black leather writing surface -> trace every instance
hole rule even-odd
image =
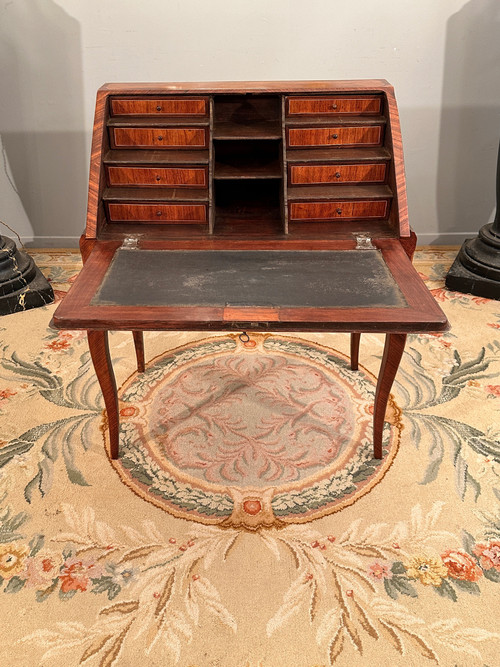
[[[92,301],[94,305],[147,306],[236,306],[341,308],[406,307],[406,302],[384,260],[381,252],[377,250],[287,251],[216,250],[188,251],[118,249],[98,291]]]

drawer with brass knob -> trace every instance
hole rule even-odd
[[[386,162],[378,163],[346,164],[322,164],[318,163],[312,164],[289,164],[289,185],[313,184],[354,183],[384,183],[386,176]]]
[[[359,115],[380,114],[382,106],[382,100],[380,96],[319,96],[301,97],[288,97],[286,104],[286,112],[287,116],[301,115],[348,114]]]
[[[167,128],[163,127],[159,128],[150,127],[146,128],[142,127],[110,127],[110,134],[112,147],[144,148],[153,147],[163,149],[175,148],[176,149],[195,149],[206,148],[208,145],[208,132],[206,127],[171,127]]]
[[[159,203],[150,204],[112,203],[108,203],[108,212],[110,222],[149,222],[161,224],[172,224],[176,223],[183,224],[198,224],[207,222],[207,208],[206,204],[181,204]]]
[[[110,111],[113,116],[122,115],[165,116],[178,116],[191,115],[199,117],[208,115],[208,98],[204,97],[169,97],[157,98],[117,97],[110,100]]]
[[[182,167],[178,166],[172,167],[139,167],[137,166],[129,167],[106,166],[109,185],[114,185],[138,187],[147,186],[184,187],[206,188],[208,184],[208,168],[198,166]]]
[[[388,200],[367,201],[365,200],[349,201],[323,201],[289,202],[289,211],[290,221],[331,221],[337,219],[366,219],[375,218],[382,219],[386,217],[388,210]]]
[[[359,125],[332,127],[293,127],[287,128],[287,143],[288,147],[293,148],[323,146],[371,146],[380,145],[382,141],[383,129],[383,125]]]

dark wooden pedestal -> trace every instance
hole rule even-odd
[[[0,236],[0,315],[4,315],[23,311],[51,303],[54,297],[52,288],[29,255],[19,250],[13,240],[4,236]]]
[[[497,171],[497,210],[494,222],[483,226],[475,239],[470,239],[464,242],[446,278],[446,286],[453,290],[493,299],[500,300],[500,149],[499,147]]]

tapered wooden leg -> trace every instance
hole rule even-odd
[[[373,427],[374,458],[382,459],[382,442],[383,428],[387,404],[390,391],[404,350],[406,339],[406,334],[386,334],[385,346],[379,375],[376,390],[374,412]]]
[[[145,368],[144,342],[143,331],[133,331],[133,335],[136,354],[137,360],[137,366],[138,372],[144,372]]]
[[[109,352],[108,337],[108,331],[89,330],[87,333],[89,348],[94,367],[103,395],[107,413],[109,434],[110,438],[110,454],[112,459],[117,459],[119,450],[119,418],[117,389],[110,356]]]
[[[354,370],[358,370],[359,353],[360,339],[361,333],[351,333],[350,349],[351,369]]]

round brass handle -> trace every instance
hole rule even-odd
[[[339,207],[336,211],[338,215],[341,215],[342,213],[342,209],[340,208]]]
[[[335,103],[331,105],[331,108],[335,110],[336,108],[337,110],[337,104]]]
[[[156,181],[160,181],[161,180],[161,176],[160,175],[156,175]]]
[[[335,176],[338,180],[341,176],[341,173],[340,172],[336,172]]]
[[[162,109],[162,108],[159,104],[156,108],[157,111],[161,111]]]
[[[162,215],[162,211],[160,210],[159,209],[156,213],[157,216],[161,216]]]
[[[163,136],[161,134],[159,137],[158,135],[158,140],[161,141],[163,140]]]
[[[330,138],[335,139],[339,138],[338,137],[338,135],[339,134],[336,133],[332,134]]]

